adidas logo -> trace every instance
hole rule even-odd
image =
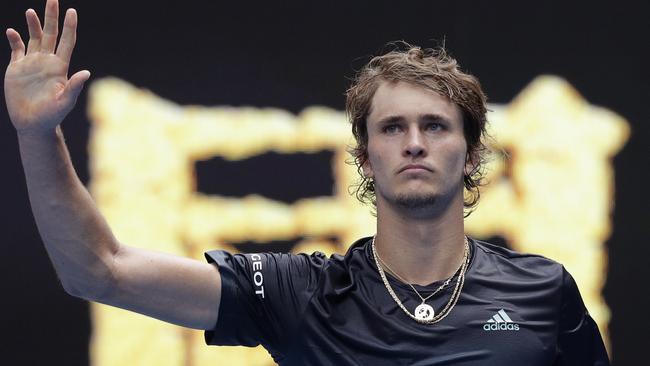
[[[486,331],[496,331],[500,330],[507,331],[519,331],[519,324],[513,322],[503,309],[501,309],[490,319],[484,324],[483,329]]]

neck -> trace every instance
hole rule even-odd
[[[375,241],[378,254],[387,265],[402,278],[411,284],[426,285],[452,276],[460,266],[463,259],[464,239],[463,203],[461,198],[452,200],[448,206],[435,213],[427,215],[417,214],[410,214],[401,209],[392,206],[383,200],[377,199],[377,235]]]

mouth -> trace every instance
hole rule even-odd
[[[404,166],[399,169],[398,173],[407,172],[432,172],[432,169],[427,166],[420,164],[409,164]]]

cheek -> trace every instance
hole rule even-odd
[[[381,165],[382,159],[381,155],[377,153],[374,153],[369,150],[368,153],[368,157],[365,171],[371,175],[369,176],[376,176],[382,169]]]
[[[364,165],[364,171],[366,175],[370,177],[376,175],[376,172],[381,169],[381,165],[382,157],[380,153],[381,149],[378,149],[375,143],[369,142],[367,146],[366,154],[367,152],[366,162]]]
[[[461,142],[457,141],[448,143],[448,146],[446,159],[448,167],[453,170],[458,170],[464,172],[466,168],[466,164],[467,152],[465,145],[464,140]]]

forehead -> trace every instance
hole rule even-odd
[[[437,115],[452,122],[462,123],[462,114],[458,105],[451,101],[446,97],[435,92],[418,85],[401,81],[395,82],[381,81],[371,101],[370,112],[368,116],[368,122],[372,123],[383,119],[387,117],[402,117],[407,119],[410,117],[416,117],[424,115]]]

